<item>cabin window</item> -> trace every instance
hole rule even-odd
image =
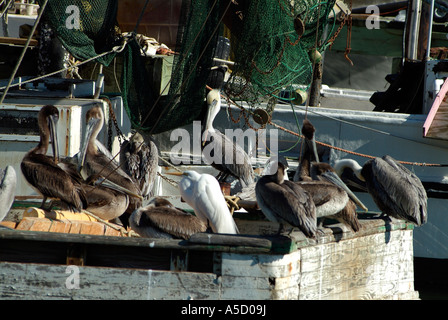
[[[39,130],[37,120],[37,111],[31,111],[4,109],[0,109],[0,134],[30,135],[35,135],[39,136]]]

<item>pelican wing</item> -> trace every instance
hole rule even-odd
[[[21,169],[23,174],[28,182],[46,197],[55,198],[59,198],[59,199],[78,211],[87,206],[86,195],[79,182],[75,180],[58,166],[51,161],[47,156],[39,154],[27,154],[21,164]]]
[[[356,204],[351,200],[349,200],[343,210],[342,210],[337,214],[333,216],[335,219],[344,224],[350,227],[353,231],[358,232],[362,227],[362,226],[357,217],[356,208]]]
[[[386,155],[381,158],[398,172],[401,176],[405,185],[404,184],[403,188],[408,191],[408,195],[404,201],[406,201],[404,206],[408,213],[412,215],[415,219],[418,225],[426,223],[427,219],[427,196],[426,191],[420,179],[411,171],[403,165],[395,160],[391,156]]]
[[[316,212],[316,208],[309,193],[294,183],[286,180],[280,185],[274,182],[268,180],[266,176],[260,179],[257,183],[256,188],[257,201],[269,211],[271,211],[279,222],[284,222],[297,227],[309,237],[314,237],[317,231]]]
[[[140,165],[139,169],[140,173],[140,187],[142,192],[142,196],[148,196],[152,195],[152,192],[157,173],[158,161],[158,150],[154,142],[150,141],[149,145],[143,145],[140,153],[141,153]]]
[[[369,166],[371,166],[372,178],[367,180],[369,191],[380,209],[384,212],[396,218],[411,221],[419,225],[426,221],[426,193],[423,188],[424,195],[421,189],[416,184],[415,179],[405,167],[403,171],[403,166],[390,159],[385,160],[381,158],[376,158],[369,162]],[[365,164],[363,170],[364,171],[367,164]]]
[[[299,186],[307,191],[311,196],[315,206],[320,206],[327,202],[331,200],[332,196],[332,190],[338,191],[338,187],[329,183],[321,181],[300,181],[296,182]]]
[[[239,179],[244,184],[243,187],[247,187],[254,182],[255,176],[248,154],[238,144],[234,143],[227,137],[217,130],[213,132],[209,132],[210,140],[206,142],[206,146],[203,150],[203,154],[207,162],[220,171],[230,174]]]
[[[129,174],[129,176],[137,180],[140,178],[139,168],[140,166],[140,159],[139,155],[131,152],[130,149],[131,144],[130,141],[126,140],[127,141],[124,141],[121,147],[120,156],[120,164],[125,171]]]
[[[240,145],[236,143],[234,143],[223,134],[223,157],[224,163],[223,163],[226,167],[233,175],[237,177],[247,186],[254,182],[255,176],[251,163],[251,161],[248,155]],[[228,152],[226,154],[226,150],[232,150],[232,158],[229,159]]]
[[[161,207],[157,207],[144,211],[145,223],[166,233],[170,234],[176,238],[189,239],[192,234],[206,231],[206,224],[198,218],[188,213],[175,208]]]

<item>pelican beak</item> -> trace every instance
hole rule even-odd
[[[178,176],[187,175],[183,173],[185,172],[180,172],[174,171],[176,172],[167,172],[166,174]]]
[[[208,133],[208,129],[206,129],[203,134],[202,144],[203,148],[207,140]]]
[[[80,156],[78,159],[78,169],[80,172],[84,165],[85,159],[87,152],[89,141],[90,140],[93,133],[95,127],[100,120],[96,118],[92,118],[87,122],[86,127],[86,131],[80,151]]]
[[[143,200],[143,198],[142,196],[131,191],[105,178],[100,178],[95,181],[94,185],[102,185],[114,190],[121,192],[133,197]]]
[[[202,146],[204,146],[207,140],[208,134],[209,129],[212,127],[212,123],[216,115],[215,112],[215,108],[218,102],[216,99],[213,99],[211,103],[209,104],[206,116],[205,123],[205,129],[202,136]]]
[[[355,202],[362,209],[367,212],[369,210],[368,209],[359,199],[347,186],[339,177],[336,173],[332,172],[326,172],[321,175],[326,179],[326,180],[334,184],[343,189],[347,193],[351,200]]]
[[[49,121],[50,137],[52,146],[53,154],[53,158],[55,163],[57,164],[59,161],[59,153],[57,136],[56,132],[57,120],[58,120],[56,117],[52,116],[49,117]]]
[[[315,162],[319,163],[319,157],[317,151],[317,147],[316,142],[314,136],[313,137],[311,140],[307,139],[306,138],[306,142],[308,146],[312,151],[315,158]]]

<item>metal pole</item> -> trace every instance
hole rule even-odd
[[[432,29],[434,10],[434,0],[431,0],[431,5],[429,21],[428,37],[427,41],[426,60],[429,60],[430,56],[431,40],[432,33]]]
[[[408,15],[408,19],[410,16],[409,32],[409,36],[407,46],[406,58],[410,60],[417,60],[418,37],[420,21],[421,9],[421,0],[410,0],[411,4],[408,8],[409,12]]]
[[[45,0],[43,4],[40,9],[40,11],[33,27],[21,54],[10,78],[7,86],[4,91],[0,100],[0,104],[2,104],[7,93],[22,61],[26,52],[27,49],[31,41],[33,35],[37,27],[41,17],[47,4],[48,0]]]

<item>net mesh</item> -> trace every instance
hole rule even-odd
[[[294,86],[300,85],[306,88],[311,84],[313,70],[309,55],[310,51],[316,49],[323,52],[326,41],[322,38],[328,15],[333,7],[335,0],[322,1],[312,0],[238,0],[238,14],[232,11],[234,3],[228,0],[183,0],[177,36],[176,54],[174,61],[168,94],[163,96],[151,89],[152,74],[141,53],[137,41],[131,39],[123,52],[102,57],[97,61],[107,66],[117,54],[123,59],[123,67],[120,88],[126,109],[135,129],[153,133],[159,133],[188,124],[203,117],[207,81],[213,62],[214,51],[219,36],[223,34],[223,18],[230,16],[237,28],[232,28],[231,44],[235,65],[231,67],[231,75],[224,88],[227,95],[235,101],[244,101],[253,106],[265,98],[277,98],[281,91],[291,90],[290,98],[294,99]],[[49,2],[44,16],[50,23],[67,50],[79,60],[84,60],[110,50],[122,41],[116,30],[117,1],[109,0],[62,0]],[[75,17],[76,13],[66,8],[74,5],[79,11],[79,28],[67,28],[67,21]]]
[[[85,1],[87,0],[60,0],[56,1],[48,1],[42,18],[49,22],[64,46],[74,57],[80,60],[85,60],[96,56],[101,53],[109,51],[117,44],[119,39],[115,29],[116,25],[117,1],[103,0]],[[97,61],[107,66],[115,56],[111,54],[97,59]],[[44,1],[40,0],[38,2],[41,6]]]
[[[262,99],[272,97],[279,98],[280,91],[287,92],[290,100],[295,99],[295,89],[300,86],[307,90],[312,80],[313,65],[310,59],[310,53],[316,49],[320,51],[325,49],[322,37],[323,31],[328,22],[327,18],[329,13],[332,9],[335,1],[326,1],[304,0],[300,1],[278,0],[260,0],[256,1],[242,2],[246,5],[241,12],[242,18],[240,22],[242,33],[232,38],[232,47],[234,51],[236,65],[232,70],[232,75],[225,88],[227,94],[235,100],[244,101],[252,105],[259,103]]]

